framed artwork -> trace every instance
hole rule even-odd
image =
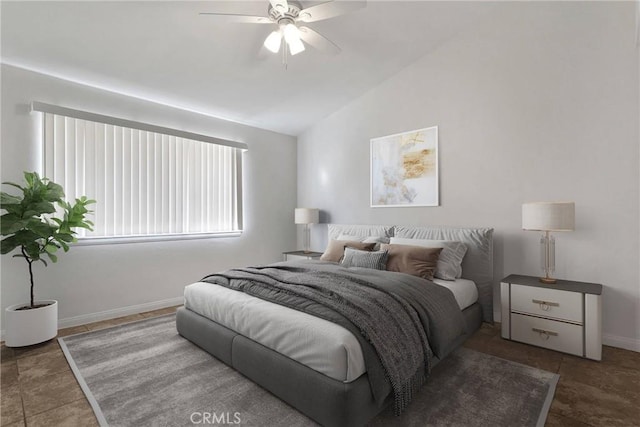
[[[427,128],[371,139],[370,143],[371,163],[371,207],[402,207],[439,206],[438,159],[438,128],[435,126]]]

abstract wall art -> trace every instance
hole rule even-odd
[[[402,207],[439,206],[438,161],[438,128],[435,126],[427,128],[371,139],[370,145],[371,159],[371,207]]]

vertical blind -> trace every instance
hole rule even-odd
[[[81,230],[78,237],[114,237],[237,232],[242,230],[242,149],[161,133],[44,112],[44,175],[64,188],[67,201],[84,195],[98,202],[92,206],[94,213],[91,219],[95,224],[93,232]]]

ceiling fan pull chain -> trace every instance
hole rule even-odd
[[[284,37],[282,40],[283,47],[282,45],[283,58],[282,58],[284,69],[286,70],[288,69],[287,56],[287,45],[285,42]]]

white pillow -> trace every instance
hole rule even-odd
[[[357,236],[344,234],[340,234],[336,240],[342,240],[355,241],[365,243],[377,243],[374,247],[374,251],[379,251],[381,243],[389,243],[389,237],[381,236]]]
[[[454,280],[462,276],[462,269],[461,264],[468,247],[464,243],[457,241],[433,240],[420,239],[400,238],[393,237],[389,240],[391,244],[398,244],[418,246],[432,248],[443,248],[440,254],[434,275],[438,278],[446,280]]]

